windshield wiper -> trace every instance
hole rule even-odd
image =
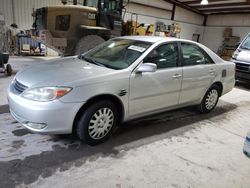
[[[84,57],[85,56],[81,56],[80,58],[88,62],[99,66],[106,67],[104,64],[100,63],[93,59]]]
[[[79,59],[84,60],[88,62],[99,66],[108,68],[117,70],[118,69],[112,66],[100,63],[93,59],[84,57],[85,56],[81,55],[80,54]]]

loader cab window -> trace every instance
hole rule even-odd
[[[122,4],[121,0],[101,0],[100,3],[100,4],[98,8],[102,11],[107,12],[111,12],[115,13],[120,14],[122,10]]]
[[[94,7],[97,8],[98,0],[85,0],[84,2],[84,6]]]
[[[56,17],[56,22],[55,29],[61,31],[67,31],[69,29],[70,25],[70,15],[59,15],[57,16]]]

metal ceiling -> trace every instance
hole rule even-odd
[[[165,0],[167,1],[174,4],[193,11],[194,12],[205,15],[216,14],[220,14],[239,13],[250,13],[250,0],[208,0],[208,4],[206,5],[202,5],[200,4],[201,0]]]

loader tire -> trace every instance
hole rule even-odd
[[[80,39],[76,46],[75,51],[75,55],[79,55],[87,51],[104,42],[105,40],[99,36],[95,35],[90,35],[86,36]]]

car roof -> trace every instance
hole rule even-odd
[[[161,44],[167,42],[180,42],[191,43],[199,46],[200,47],[207,52],[209,56],[213,59],[215,63],[224,62],[219,56],[210,49],[202,44],[191,40],[181,39],[172,37],[168,37],[150,36],[124,36],[120,37],[116,37],[119,39],[123,39],[134,40],[148,42],[156,44]]]
[[[171,37],[167,37],[151,36],[122,36],[124,37],[119,37],[117,38],[127,39],[136,40],[148,42],[154,43],[158,42],[162,41],[160,42],[180,41],[188,41],[190,40],[185,40]]]

